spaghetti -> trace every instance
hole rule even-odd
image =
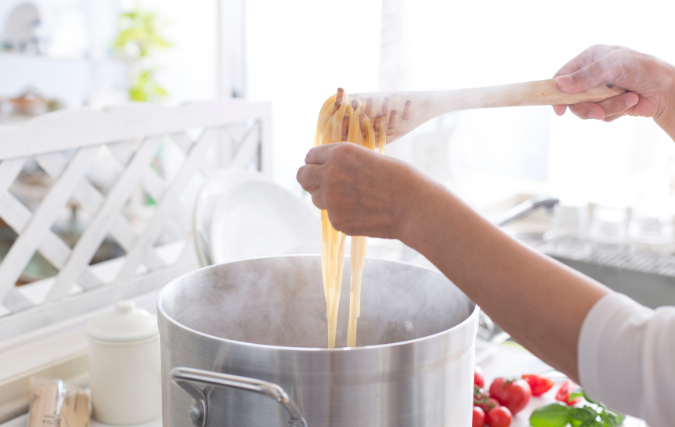
[[[343,89],[338,89],[337,93],[324,102],[317,123],[314,146],[329,144],[337,142],[349,141],[374,151],[377,142],[382,154],[386,143],[386,133],[384,129],[380,130],[382,114],[373,115],[372,100],[368,99],[365,106],[355,99],[351,99],[345,94]],[[322,229],[321,252],[321,261],[324,293],[327,307],[328,347],[334,349],[337,329],[337,318],[341,288],[346,235],[334,229],[331,224],[326,211],[322,210],[321,215]],[[357,321],[360,313],[361,280],[365,261],[367,237],[353,235],[351,242],[350,264],[351,270],[350,299],[347,347],[356,347]]]

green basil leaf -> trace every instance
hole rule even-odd
[[[579,397],[584,397],[583,390],[584,389],[578,388],[573,392],[571,393],[568,399],[570,402]]]
[[[590,398],[586,391],[582,389],[580,389],[585,400],[592,404],[595,404],[599,406],[603,406],[603,407],[605,406],[600,403],[596,402]]]
[[[612,410],[603,409],[600,415],[602,423],[604,427],[616,427],[622,424],[625,418],[625,416],[621,414],[611,411]]]
[[[597,418],[598,414],[594,409],[588,406],[580,407],[571,408],[569,412],[569,416],[573,419],[581,421],[595,420]]]
[[[529,418],[530,424],[533,427],[564,427],[569,423],[570,419],[569,414],[570,408],[564,405],[556,403],[553,403],[546,406],[536,409]]]
[[[603,427],[603,425],[599,422],[595,420],[588,420],[583,422],[582,422],[579,427]]]
[[[617,413],[615,412],[618,417],[618,419],[619,425],[623,424],[626,418],[626,415],[619,413]]]

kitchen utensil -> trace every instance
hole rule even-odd
[[[212,176],[202,189],[195,206],[193,226],[196,246],[199,259],[202,266],[266,256],[320,252],[320,222],[313,208],[261,174],[242,170],[223,170]]]
[[[564,93],[558,89],[554,80],[546,80],[489,87],[439,91],[385,92],[359,93],[348,95],[364,104],[373,106],[373,116],[377,113],[382,114],[382,126],[387,132],[387,144],[401,137],[431,119],[445,113],[461,110],[518,106],[555,105],[563,104],[568,105],[586,102],[599,102],[625,92],[625,90],[608,83],[601,84],[584,92],[573,94]]]
[[[159,336],[156,318],[146,311],[137,309],[132,301],[121,301],[115,304],[114,310],[106,313],[87,324],[86,333],[89,341],[90,385],[94,418],[103,423],[117,425],[139,424],[159,416],[161,409],[160,361],[159,352]]]
[[[163,427],[220,425],[229,427],[288,426],[290,420],[296,425],[343,427],[405,427],[469,425],[471,420],[471,392],[474,358],[473,352],[479,309],[442,274],[419,267],[390,261],[367,259],[363,274],[362,305],[356,348],[327,348],[326,314],[319,256],[288,256],[247,260],[203,268],[176,279],[163,289],[158,299],[158,315],[162,347]],[[337,338],[337,346],[346,346],[350,264],[346,259]]]

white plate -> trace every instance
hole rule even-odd
[[[320,223],[318,211],[260,174],[243,171],[220,171],[205,184],[195,208],[194,225],[197,250],[202,266],[253,258],[278,255],[320,253]]]

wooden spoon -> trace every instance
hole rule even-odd
[[[569,105],[587,102],[599,102],[625,92],[625,90],[608,83],[603,83],[584,92],[573,94],[564,93],[557,88],[554,79],[489,87],[439,91],[385,92],[361,93],[349,95],[350,98],[359,100],[362,105],[372,105],[374,112],[382,115],[382,128],[386,129],[387,143],[394,141],[431,119],[445,113],[461,110],[518,106],[555,105]]]

